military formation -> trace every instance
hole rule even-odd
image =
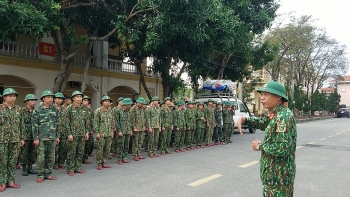
[[[16,176],[15,169],[22,165],[22,175],[37,174],[37,183],[41,183],[45,180],[57,180],[52,174],[52,170],[66,169],[69,176],[73,176],[77,173],[85,173],[82,164],[92,164],[87,158],[92,157],[93,150],[96,146],[96,155],[97,171],[112,167],[106,163],[113,158],[109,154],[116,158],[117,164],[122,165],[130,162],[128,156],[132,154],[134,162],[147,158],[140,154],[143,147],[149,157],[153,158],[172,153],[170,149],[174,148],[176,153],[222,144],[225,145],[232,142],[231,138],[233,127],[234,105],[228,101],[221,103],[209,99],[207,104],[191,101],[185,102],[180,100],[175,103],[173,99],[167,97],[161,102],[157,96],[152,97],[151,101],[147,102],[144,98],[140,97],[134,102],[129,98],[118,98],[118,105],[111,109],[112,101],[109,96],[103,96],[100,102],[101,106],[93,112],[90,105],[91,99],[79,91],[74,91],[70,97],[59,92],[55,93],[49,90],[44,91],[40,97],[41,103],[37,104],[38,98],[32,94],[27,94],[24,100],[26,106],[22,108],[15,104],[18,93],[12,88],[6,88],[3,93],[3,103],[0,107],[0,192],[4,192],[6,188],[21,188],[15,181]],[[36,171],[32,167],[35,162],[38,166]]]

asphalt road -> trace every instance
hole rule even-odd
[[[247,130],[242,136],[238,134],[233,135],[234,143],[230,144],[172,154],[153,159],[149,158],[135,162],[130,155],[131,164],[117,165],[115,159],[109,161],[113,168],[97,171],[94,157],[89,159],[94,163],[82,165],[87,174],[77,174],[73,177],[68,176],[65,170],[54,171],[54,175],[59,179],[55,181],[45,181],[41,184],[36,184],[36,176],[32,175],[24,178],[21,174],[21,170],[17,171],[17,183],[22,185],[20,189],[7,189],[1,196],[23,196],[27,197],[56,196],[141,196],[153,197],[164,196],[184,197],[201,196],[223,196],[246,197],[261,196],[262,188],[259,176],[259,163],[260,153],[251,150],[251,141],[255,139],[263,139],[263,132],[259,131],[251,135]],[[349,173],[350,167],[350,119],[345,118],[339,119],[335,118],[324,120],[298,124],[298,130],[297,171],[295,185],[295,197],[350,197],[350,177]]]

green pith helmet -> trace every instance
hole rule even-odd
[[[171,98],[169,97],[165,97],[163,101],[164,102],[167,100],[171,100]]]
[[[160,101],[158,97],[157,96],[153,96],[151,100],[152,101]]]
[[[214,100],[212,99],[208,99],[208,102],[213,102],[214,104]]]
[[[229,101],[225,101],[224,104],[227,106],[231,106],[233,104]]]
[[[79,95],[83,96],[83,94],[79,91],[74,91],[71,96],[71,98],[72,98],[77,95]]]
[[[185,104],[185,102],[181,100],[180,99],[177,103],[177,106],[181,106]]]
[[[11,94],[16,94],[14,95],[18,96],[18,93],[12,88],[6,88],[3,92],[2,96],[10,95]]]
[[[27,94],[25,97],[24,102],[25,102],[29,100],[38,100],[38,98],[36,98],[34,94]]]
[[[125,105],[129,105],[133,104],[133,101],[129,98],[124,98],[122,102],[123,107]]]
[[[65,95],[64,97],[63,93],[60,92],[56,92],[54,96],[56,98],[60,98],[65,99]]]
[[[112,100],[109,96],[105,95],[102,97],[100,104],[101,102],[101,105],[104,100],[109,100],[111,104],[112,102]]]
[[[196,106],[200,106],[200,105],[204,106],[204,103],[200,102],[196,104],[198,105]]]
[[[175,107],[174,103],[170,102],[168,105],[168,107]]]
[[[119,97],[117,100],[117,102],[124,100],[124,98],[123,97]]]
[[[222,102],[221,101],[217,101],[216,104],[217,105],[222,105]]]
[[[85,99],[89,99],[87,100],[91,101],[90,97],[89,97],[85,95],[83,97],[83,101]]]
[[[257,92],[261,93],[262,92],[266,92],[282,97],[282,100],[286,102],[288,101],[288,99],[286,95],[286,91],[284,86],[283,85],[279,83],[274,81],[269,81],[271,82],[268,82],[262,87],[257,90]]]
[[[136,103],[140,103],[146,105],[147,105],[147,104],[144,98],[143,97],[139,97],[136,101]]]
[[[54,93],[50,90],[47,90],[43,91],[43,92],[41,96],[41,100],[44,98],[42,97],[49,96],[54,96]]]

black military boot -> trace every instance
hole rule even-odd
[[[37,171],[33,170],[32,167],[29,167],[28,169],[28,173],[31,174],[37,174]]]

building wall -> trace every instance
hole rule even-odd
[[[341,96],[341,99],[340,104],[344,104],[348,107],[350,107],[350,84],[338,84],[337,86],[338,92]]]

